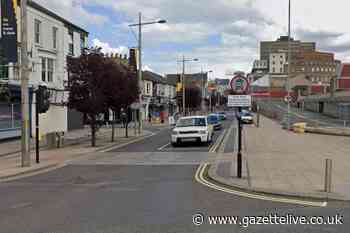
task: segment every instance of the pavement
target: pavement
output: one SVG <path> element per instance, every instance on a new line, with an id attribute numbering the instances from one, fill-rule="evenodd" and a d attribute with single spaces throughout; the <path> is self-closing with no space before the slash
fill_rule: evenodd
<path id="1" fill-rule="evenodd" d="M 36 174 L 57 168 L 65 165 L 66 163 L 82 157 L 86 156 L 90 153 L 103 150 L 106 150 L 110 148 L 118 148 L 118 146 L 124 146 L 135 141 L 139 140 L 152 134 L 151 130 L 144 130 L 141 135 L 135 134 L 134 130 L 129 129 L 129 137 L 125 139 L 125 129 L 120 128 L 116 128 L 115 142 L 111 142 L 111 128 L 105 127 L 99 130 L 97 134 L 97 147 L 91 147 L 91 134 L 88 128 L 72 131 L 65 134 L 64 144 L 62 148 L 50 149 L 46 148 L 44 143 L 42 143 L 40 153 L 40 163 L 38 164 L 35 159 L 34 141 L 32 139 L 31 162 L 31 167 L 21 167 L 21 156 L 17 149 L 20 148 L 20 141 L 16 140 L 12 141 L 7 141 L 0 143 L 0 181 L 2 180 L 15 179 L 19 177 Z M 155 131 L 160 130 L 159 126 L 151 129 Z"/>
<path id="2" fill-rule="evenodd" d="M 237 145 L 234 146 L 235 152 L 218 154 L 217 161 L 213 163 L 209 171 L 209 176 L 215 180 L 221 183 L 249 191 L 286 195 L 291 196 L 343 200 L 350 200 L 350 180 L 349 176 L 350 158 L 349 159 L 350 149 L 349 138 L 337 136 L 310 134 L 297 134 L 288 131 L 282 130 L 280 125 L 274 121 L 264 117 L 260 117 L 260 128 L 250 125 L 244 126 L 243 135 L 243 179 L 236 178 L 236 155 Z M 332 184 L 332 193 L 324 193 L 325 159 L 333 159 Z"/>

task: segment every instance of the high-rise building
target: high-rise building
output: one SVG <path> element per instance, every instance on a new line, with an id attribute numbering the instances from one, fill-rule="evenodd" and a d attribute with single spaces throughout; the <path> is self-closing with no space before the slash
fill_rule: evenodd
<path id="1" fill-rule="evenodd" d="M 260 42 L 260 60 L 267 60 L 268 64 L 269 67 L 270 65 L 270 54 L 273 53 L 288 53 L 288 36 L 282 36 L 275 41 L 264 41 Z M 292 60 L 294 60 L 298 53 L 308 52 L 312 52 L 316 50 L 316 43 L 314 42 L 302 42 L 299 40 L 294 40 L 292 37 L 290 42 L 291 44 Z"/>

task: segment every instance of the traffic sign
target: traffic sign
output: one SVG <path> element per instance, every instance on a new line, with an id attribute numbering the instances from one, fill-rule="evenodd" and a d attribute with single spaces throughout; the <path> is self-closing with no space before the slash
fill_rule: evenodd
<path id="1" fill-rule="evenodd" d="M 252 100 L 250 95 L 229 95 L 228 97 L 228 101 L 227 106 L 230 107 L 251 107 L 252 103 Z"/>
<path id="2" fill-rule="evenodd" d="M 247 78 L 240 74 L 237 74 L 230 82 L 230 86 L 233 91 L 238 94 L 243 94 L 247 92 L 249 87 L 249 82 Z"/>

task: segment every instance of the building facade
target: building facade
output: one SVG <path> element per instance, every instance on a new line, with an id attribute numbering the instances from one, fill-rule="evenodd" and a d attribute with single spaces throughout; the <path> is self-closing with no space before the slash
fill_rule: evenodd
<path id="1" fill-rule="evenodd" d="M 269 69 L 269 73 L 272 74 L 282 74 L 288 72 L 285 70 L 286 62 L 286 53 L 271 53 L 270 56 L 269 61 L 270 59 Z"/>
<path id="2" fill-rule="evenodd" d="M 161 123 L 167 120 L 168 116 L 172 115 L 177 111 L 176 102 L 176 82 L 173 82 L 162 76 L 153 72 L 147 71 L 143 71 L 143 100 L 145 112 L 144 120 L 145 119 L 151 120 L 153 122 L 157 122 Z"/>
<path id="3" fill-rule="evenodd" d="M 299 74 L 303 74 L 307 76 L 314 84 L 330 85 L 331 81 L 337 74 L 337 66 L 341 62 L 335 59 L 333 53 L 329 53 L 314 51 L 316 52 L 307 52 L 299 54 L 295 62 L 292 67 L 292 73 Z"/>
<path id="4" fill-rule="evenodd" d="M 287 53 L 288 47 L 288 36 L 282 36 L 275 41 L 264 41 L 260 42 L 260 60 L 267 60 L 268 64 L 269 67 L 270 65 L 270 54 L 273 53 Z M 316 43 L 314 42 L 304 42 L 291 38 L 291 45 L 292 61 L 296 57 L 298 53 L 308 52 L 312 52 L 316 50 Z"/>
<path id="5" fill-rule="evenodd" d="M 68 109 L 62 103 L 67 100 L 67 96 L 64 91 L 68 78 L 68 74 L 66 68 L 67 56 L 80 56 L 83 49 L 87 47 L 87 42 L 88 32 L 80 27 L 61 17 L 52 11 L 32 1 L 28 1 L 28 22 L 27 26 L 28 32 L 28 40 L 27 44 L 29 52 L 29 63 L 30 69 L 29 76 L 30 98 L 30 110 L 31 116 L 35 116 L 35 89 L 41 84 L 45 83 L 50 90 L 51 94 L 51 103 L 49 111 L 44 114 L 40 114 L 40 134 L 43 135 L 59 132 L 64 132 L 68 130 Z M 19 71 L 14 64 L 10 64 L 7 72 L 8 74 L 6 81 L 13 95 L 20 95 L 20 84 Z M 17 10 L 17 19 L 18 31 L 20 31 L 21 20 L 20 13 L 20 8 L 18 5 Z M 31 126 L 32 136 L 35 132 L 34 124 L 35 118 L 31 117 Z M 20 33 L 18 33 L 18 54 L 20 51 L 21 40 Z"/>

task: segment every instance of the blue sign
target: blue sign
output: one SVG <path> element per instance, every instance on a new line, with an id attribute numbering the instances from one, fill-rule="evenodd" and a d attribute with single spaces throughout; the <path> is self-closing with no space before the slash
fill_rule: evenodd
<path id="1" fill-rule="evenodd" d="M 17 14 L 16 16 L 17 8 L 17 0 L 1 0 L 0 11 L 0 16 L 1 20 L 0 27 L 0 55 L 5 63 L 16 63 L 18 59 L 17 44 Z"/>

